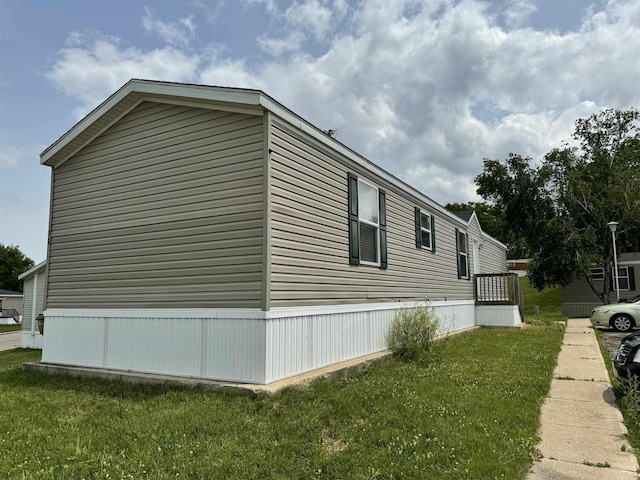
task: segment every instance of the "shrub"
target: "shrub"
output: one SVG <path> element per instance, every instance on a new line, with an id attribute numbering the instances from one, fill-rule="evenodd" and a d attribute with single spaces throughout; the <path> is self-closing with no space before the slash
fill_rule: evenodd
<path id="1" fill-rule="evenodd" d="M 439 330 L 440 322 L 433 309 L 428 303 L 412 308 L 402 309 L 394 315 L 387 337 L 387 344 L 389 349 L 398 357 L 409 361 L 417 359 L 421 354 L 428 351 Z"/>

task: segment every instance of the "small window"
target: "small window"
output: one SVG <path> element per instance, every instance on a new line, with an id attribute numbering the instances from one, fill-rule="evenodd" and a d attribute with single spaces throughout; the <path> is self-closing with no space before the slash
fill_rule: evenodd
<path id="1" fill-rule="evenodd" d="M 417 207 L 414 208 L 415 216 L 415 236 L 416 248 L 428 250 L 435 254 L 435 220 L 432 214 L 422 211 Z"/>
<path id="2" fill-rule="evenodd" d="M 378 189 L 370 185 L 359 179 L 358 184 L 359 219 L 360 237 L 360 259 L 362 263 L 379 265 L 379 222 Z"/>
<path id="3" fill-rule="evenodd" d="M 590 278 L 593 280 L 603 280 L 604 278 L 604 269 L 602 268 L 590 268 L 589 271 Z"/>
<path id="4" fill-rule="evenodd" d="M 630 289 L 629 284 L 629 272 L 627 267 L 618 267 L 618 280 L 619 290 L 628 290 Z M 614 281 L 615 283 L 615 278 Z"/>
<path id="5" fill-rule="evenodd" d="M 468 238 L 467 234 L 456 229 L 456 238 L 457 256 L 458 274 L 458 278 L 462 278 L 469 279 L 468 247 Z"/>
<path id="6" fill-rule="evenodd" d="M 421 242 L 422 248 L 431 249 L 431 215 L 427 213 L 421 213 Z"/>
<path id="7" fill-rule="evenodd" d="M 388 264 L 387 257 L 386 212 L 386 195 L 384 191 L 360 179 L 355 174 L 348 172 L 348 204 L 349 226 L 349 264 L 354 265 L 362 264 L 379 266 L 380 269 L 387 269 Z"/>

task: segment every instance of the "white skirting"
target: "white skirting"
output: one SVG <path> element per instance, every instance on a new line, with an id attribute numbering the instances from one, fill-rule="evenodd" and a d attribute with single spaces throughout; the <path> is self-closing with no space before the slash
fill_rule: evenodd
<path id="1" fill-rule="evenodd" d="M 476 307 L 476 324 L 483 326 L 508 326 L 506 327 L 518 326 L 522 323 L 523 319 L 521 319 L 518 306 L 510 305 L 493 305 L 491 306 L 480 306 Z"/>
<path id="2" fill-rule="evenodd" d="M 194 377 L 237 382 L 264 384 L 386 349 L 385 337 L 394 314 L 398 309 L 413 305 L 398 303 L 385 303 L 271 310 L 201 309 L 162 310 L 150 309 L 131 310 L 103 309 L 50 309 L 45 312 L 45 330 L 42 362 Z M 476 325 L 474 301 L 448 301 L 431 304 L 442 323 L 441 334 L 460 330 Z"/>
<path id="3" fill-rule="evenodd" d="M 21 331 L 21 348 L 38 349 L 42 349 L 43 345 L 43 337 L 37 330 L 34 334 L 28 331 Z"/>

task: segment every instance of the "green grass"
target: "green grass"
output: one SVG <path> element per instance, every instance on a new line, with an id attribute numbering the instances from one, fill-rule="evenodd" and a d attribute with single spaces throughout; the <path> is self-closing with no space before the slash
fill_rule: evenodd
<path id="1" fill-rule="evenodd" d="M 519 329 L 480 329 L 437 342 L 433 350 L 415 362 L 388 361 L 368 367 L 359 373 L 337 381 L 319 380 L 304 388 L 290 388 L 274 396 L 251 397 L 194 389 L 139 385 L 47 375 L 20 370 L 21 362 L 38 360 L 38 352 L 17 349 L 0 353 L 0 404 L 5 414 L 0 417 L 0 478 L 25 479 L 223 478 L 228 479 L 465 479 L 524 478 L 534 456 L 540 406 L 549 387 L 563 332 L 556 326 Z"/>
<path id="2" fill-rule="evenodd" d="M 526 323 L 548 325 L 560 321 L 566 321 L 566 317 L 561 314 L 562 305 L 559 287 L 549 288 L 539 291 L 529 285 L 528 277 L 519 277 L 519 284 L 524 296 L 525 306 L 525 319 Z M 538 315 L 535 314 L 535 307 L 538 306 Z"/>
<path id="3" fill-rule="evenodd" d="M 15 331 L 19 331 L 21 329 L 21 325 L 0 325 L 0 333 L 11 332 Z"/>

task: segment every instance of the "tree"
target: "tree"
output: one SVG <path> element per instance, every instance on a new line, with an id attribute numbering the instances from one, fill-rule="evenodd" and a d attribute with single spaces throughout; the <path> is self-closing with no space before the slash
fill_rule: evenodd
<path id="1" fill-rule="evenodd" d="M 0 244 L 0 289 L 4 289 L 18 292 L 22 292 L 22 282 L 18 280 L 18 275 L 28 270 L 34 266 L 34 261 L 23 254 L 18 247 L 13 245 L 7 246 Z"/>
<path id="2" fill-rule="evenodd" d="M 616 241 L 619 252 L 640 251 L 640 134 L 638 130 L 639 115 L 637 110 L 621 111 L 608 108 L 586 119 L 577 120 L 573 136 L 574 145 L 566 144 L 548 153 L 545 157 L 545 164 L 550 173 L 549 188 L 555 201 L 556 213 L 553 223 L 545 226 L 544 234 L 546 239 L 554 235 L 564 238 L 563 242 L 555 245 L 549 240 L 540 244 L 531 267 L 530 282 L 539 289 L 549 285 L 565 285 L 578 276 L 585 277 L 592 290 L 603 303 L 609 303 L 613 271 L 613 245 L 611 233 L 605 224 L 613 220 L 620 223 Z M 594 266 L 603 267 L 605 274 L 602 288 L 596 286 L 589 275 L 589 268 Z"/>
<path id="3" fill-rule="evenodd" d="M 470 202 L 468 203 L 450 203 L 445 206 L 446 209 L 455 212 L 459 212 L 467 210 L 474 210 L 477 216 L 483 231 L 502 242 L 505 237 L 504 220 L 503 212 L 498 208 L 485 202 Z"/>
<path id="4" fill-rule="evenodd" d="M 550 194 L 546 188 L 549 178 L 548 168 L 532 166 L 532 159 L 511 153 L 505 162 L 489 159 L 484 159 L 484 170 L 482 174 L 476 177 L 475 182 L 478 187 L 477 193 L 483 197 L 495 211 L 500 211 L 503 223 L 503 232 L 500 238 L 508 247 L 508 254 L 510 258 L 530 258 L 537 244 L 541 227 L 553 216 L 553 202 Z"/>
<path id="5" fill-rule="evenodd" d="M 540 290 L 547 286 L 566 285 L 579 276 L 586 278 L 591 288 L 604 304 L 609 302 L 613 261 L 613 246 L 611 234 L 606 224 L 612 220 L 620 223 L 617 239 L 618 252 L 640 251 L 640 134 L 638 130 L 639 112 L 634 110 L 623 111 L 608 109 L 576 122 L 572 143 L 566 143 L 548 153 L 539 167 L 532 166 L 532 159 L 511 154 L 505 164 L 492 160 L 485 160 L 484 172 L 476 178 L 479 193 L 495 207 L 502 209 L 507 227 L 513 229 L 511 242 L 522 241 L 533 260 L 530 265 L 529 282 Z M 595 266 L 604 267 L 605 277 L 602 290 L 596 287 L 589 276 L 589 269 Z"/>

